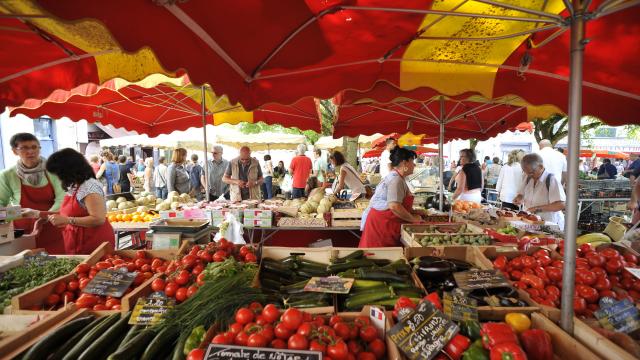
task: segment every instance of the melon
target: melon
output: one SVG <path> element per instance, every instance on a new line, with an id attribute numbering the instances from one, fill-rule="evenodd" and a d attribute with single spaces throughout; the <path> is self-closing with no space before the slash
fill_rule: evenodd
<path id="1" fill-rule="evenodd" d="M 122 203 L 119 203 L 117 208 L 119 209 L 117 210 L 122 210 L 127 209 L 127 204 L 125 202 L 121 202 Z"/>
<path id="2" fill-rule="evenodd" d="M 116 203 L 120 204 L 121 203 L 125 202 L 128 200 L 124 197 L 119 197 L 116 199 Z"/>
<path id="3" fill-rule="evenodd" d="M 148 211 L 148 207 L 146 206 L 139 206 L 136 211 L 139 212 L 144 213 Z"/>
<path id="4" fill-rule="evenodd" d="M 171 203 L 170 208 L 173 210 L 177 210 L 179 208 L 180 204 L 179 202 L 175 201 Z"/>
<path id="5" fill-rule="evenodd" d="M 117 208 L 118 204 L 113 200 L 109 200 L 107 201 L 106 202 L 106 208 L 109 209 Z"/>

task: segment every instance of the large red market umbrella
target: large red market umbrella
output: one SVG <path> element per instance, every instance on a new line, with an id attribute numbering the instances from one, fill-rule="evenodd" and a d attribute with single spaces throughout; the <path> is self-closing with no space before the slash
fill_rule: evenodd
<path id="1" fill-rule="evenodd" d="M 327 98 L 346 88 L 366 90 L 383 80 L 405 92 L 426 86 L 450 97 L 473 92 L 490 99 L 516 95 L 535 105 L 552 104 L 566 113 L 568 96 L 569 15 L 564 0 L 462 1 L 398 0 L 305 0 L 287 0 L 265 3 L 259 0 L 210 2 L 205 0 L 128 2 L 123 0 L 101 1 L 71 0 L 67 1 L 40 0 L 39 4 L 48 11 L 67 20 L 91 18 L 104 23 L 125 51 L 137 51 L 148 46 L 168 70 L 186 69 L 196 84 L 210 83 L 217 93 L 221 93 L 251 109 L 268 102 L 292 103 L 304 95 Z M 640 47 L 632 45 L 640 35 L 638 7 L 615 12 L 634 5 L 634 1 L 596 1 L 589 8 L 590 23 L 586 35 L 590 42 L 586 49 L 584 80 L 584 113 L 596 116 L 612 124 L 634 123 L 640 103 L 640 74 L 634 62 L 640 57 Z"/>
<path id="2" fill-rule="evenodd" d="M 372 148 L 376 149 L 377 148 L 385 147 L 387 139 L 388 139 L 392 138 L 397 140 L 400 136 L 398 133 L 392 133 L 390 134 L 381 136 L 373 141 L 371 143 Z"/>
<path id="3" fill-rule="evenodd" d="M 93 84 L 85 84 L 68 91 L 58 90 L 44 100 L 27 100 L 23 106 L 11 109 L 11 113 L 18 113 L 34 118 L 46 115 L 55 118 L 68 117 L 75 121 L 85 119 L 90 122 L 98 122 L 152 136 L 170 133 L 176 130 L 183 130 L 193 127 L 202 127 L 202 88 L 194 86 L 190 83 L 188 77 L 172 78 L 161 75 L 152 75 L 137 83 L 131 83 L 118 79 L 108 81 L 100 86 Z M 241 106 L 230 103 L 225 96 L 218 97 L 209 88 L 205 88 L 206 120 L 208 124 L 218 125 L 223 123 L 256 122 L 260 121 L 270 124 L 279 124 L 286 127 L 297 127 L 304 130 L 320 131 L 320 124 L 314 98 L 305 98 L 291 105 L 268 104 L 252 112 L 245 112 Z"/>
<path id="4" fill-rule="evenodd" d="M 334 126 L 334 136 L 354 136 L 360 134 L 387 133 L 393 130 L 400 130 L 417 134 L 424 134 L 423 143 L 437 143 L 442 124 L 444 128 L 444 141 L 473 138 L 484 140 L 510 129 L 527 120 L 530 116 L 528 107 L 517 97 L 507 97 L 491 101 L 478 96 L 461 96 L 452 98 L 439 95 L 432 89 L 422 88 L 407 92 L 402 92 L 384 83 L 379 83 L 369 92 L 346 91 L 341 94 L 338 110 L 338 118 Z M 382 103 L 372 100 L 380 93 L 385 93 L 392 90 L 396 92 L 396 97 L 388 99 L 390 102 Z"/>
<path id="5" fill-rule="evenodd" d="M 580 157 L 585 157 L 592 158 L 590 157 L 605 158 L 609 158 L 627 160 L 630 158 L 630 154 L 623 152 L 611 151 L 607 150 L 585 149 L 580 149 Z"/>

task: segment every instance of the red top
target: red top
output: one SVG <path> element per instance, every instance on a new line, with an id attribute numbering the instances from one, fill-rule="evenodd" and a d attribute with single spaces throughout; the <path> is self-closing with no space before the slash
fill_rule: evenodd
<path id="1" fill-rule="evenodd" d="M 312 168 L 312 163 L 310 159 L 306 156 L 302 155 L 298 155 L 293 158 L 290 165 L 290 169 L 292 170 L 293 181 L 292 186 L 295 188 L 305 188 L 308 179 Z"/>

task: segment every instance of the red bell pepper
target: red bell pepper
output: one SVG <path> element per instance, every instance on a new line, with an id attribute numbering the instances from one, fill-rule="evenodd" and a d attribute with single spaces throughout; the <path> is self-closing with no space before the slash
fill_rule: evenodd
<path id="1" fill-rule="evenodd" d="M 437 309 L 442 311 L 443 307 L 442 306 L 441 300 L 437 292 L 432 292 L 423 298 L 423 300 L 425 300 L 431 302 Z"/>
<path id="2" fill-rule="evenodd" d="M 493 347 L 490 351 L 490 360 L 527 360 L 527 356 L 521 347 L 516 343 L 510 342 L 504 342 L 506 343 L 501 343 Z"/>
<path id="3" fill-rule="evenodd" d="M 463 353 L 469 348 L 471 342 L 470 339 L 465 336 L 458 334 L 448 343 L 443 350 L 450 358 L 454 360 L 458 360 L 462 358 Z"/>
<path id="4" fill-rule="evenodd" d="M 482 337 L 482 341 L 484 346 L 487 350 L 490 350 L 497 345 L 504 343 L 514 343 L 518 344 L 518 339 L 515 333 L 509 325 L 505 323 L 498 323 L 490 322 L 482 325 L 481 333 Z"/>
<path id="5" fill-rule="evenodd" d="M 553 349 L 550 335 L 546 331 L 539 329 L 530 329 L 520 333 L 520 340 L 529 360 L 553 360 Z"/>

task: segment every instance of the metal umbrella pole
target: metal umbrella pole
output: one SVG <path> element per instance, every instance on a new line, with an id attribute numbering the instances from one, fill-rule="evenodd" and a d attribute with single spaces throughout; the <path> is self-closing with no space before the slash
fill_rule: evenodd
<path id="1" fill-rule="evenodd" d="M 571 35 L 570 86 L 569 100 L 568 161 L 567 194 L 565 228 L 565 241 L 561 305 L 561 326 L 568 334 L 573 335 L 574 325 L 574 299 L 576 256 L 576 246 L 578 211 L 578 187 L 580 139 L 580 125 L 582 105 L 582 80 L 584 47 L 586 43 L 584 38 L 585 30 L 585 8 L 582 0 L 573 0 L 573 14 L 571 24 Z"/>
<path id="2" fill-rule="evenodd" d="M 439 134 L 438 148 L 439 158 L 439 180 L 440 184 L 439 191 L 439 211 L 443 212 L 444 192 L 444 157 L 443 155 L 444 137 L 445 106 L 444 97 L 440 95 L 440 114 L 439 125 L 440 129 Z"/>
<path id="3" fill-rule="evenodd" d="M 208 147 L 206 127 L 206 88 L 204 84 L 201 88 L 201 95 L 202 99 L 201 103 L 202 107 L 202 117 L 203 129 L 204 151 L 204 174 L 205 172 L 204 181 L 206 201 L 209 201 L 209 183 L 208 185 L 209 177 L 208 154 Z"/>

